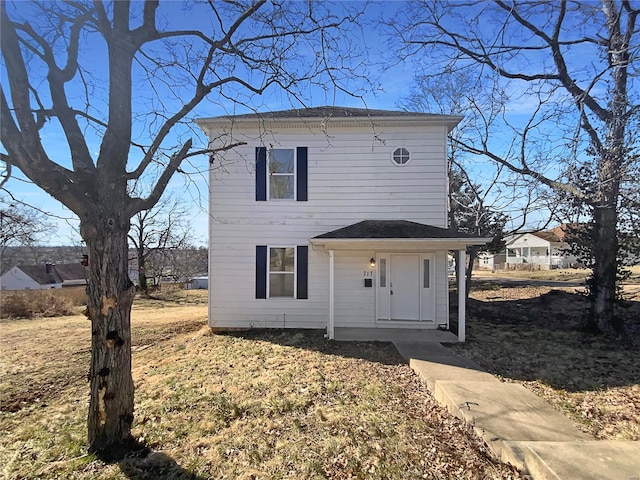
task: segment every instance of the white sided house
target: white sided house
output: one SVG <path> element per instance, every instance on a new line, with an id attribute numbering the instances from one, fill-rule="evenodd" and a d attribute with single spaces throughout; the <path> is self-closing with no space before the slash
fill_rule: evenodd
<path id="1" fill-rule="evenodd" d="M 390 329 L 448 329 L 450 325 L 448 291 L 447 252 L 453 250 L 464 259 L 466 246 L 489 241 L 447 230 L 447 134 L 461 119 L 453 116 L 333 107 L 316 108 L 200 119 L 197 123 L 208 134 L 211 148 L 220 150 L 211 158 L 210 197 L 209 324 L 213 327 L 287 328 L 326 329 L 329 338 L 366 338 L 368 332 Z M 464 295 L 460 295 L 458 339 L 464 341 Z"/>
<path id="2" fill-rule="evenodd" d="M 56 265 L 47 263 L 39 265 L 28 265 L 14 266 L 0 277 L 0 290 L 24 290 L 53 289 L 86 285 L 87 281 L 87 273 L 85 268 L 81 263 L 73 264 L 62 264 Z"/>
<path id="3" fill-rule="evenodd" d="M 506 258 L 507 268 L 528 267 L 542 270 L 574 267 L 578 265 L 577 257 L 566 252 L 570 245 L 566 242 L 566 226 L 562 225 L 548 231 L 526 233 L 514 236 L 506 242 Z"/>

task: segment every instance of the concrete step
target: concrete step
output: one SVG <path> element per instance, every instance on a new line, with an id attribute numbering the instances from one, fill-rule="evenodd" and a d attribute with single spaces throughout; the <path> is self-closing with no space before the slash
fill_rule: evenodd
<path id="1" fill-rule="evenodd" d="M 611 440 L 593 440 L 577 442 L 527 442 L 507 441 L 503 442 L 501 460 L 506 463 L 510 463 L 522 471 L 527 472 L 535 480 L 640 480 L 640 442 Z"/>
<path id="2" fill-rule="evenodd" d="M 483 370 L 477 363 L 470 359 L 450 354 L 450 350 L 439 344 L 425 345 L 419 342 L 403 342 L 396 345 L 401 355 L 409 361 L 410 366 L 427 384 L 429 391 L 434 392 L 436 381 L 447 380 L 456 380 L 475 381 L 498 382 L 496 378 Z"/>
<path id="3" fill-rule="evenodd" d="M 640 480 L 640 442 L 610 441 L 597 441 L 578 430 L 571 421 L 542 399 L 519 384 L 503 382 L 485 372 L 472 360 L 455 355 L 452 351 L 438 344 L 427 344 L 417 341 L 394 342 L 402 356 L 408 360 L 410 365 L 427 384 L 434 397 L 452 413 L 472 425 L 477 433 L 501 461 L 510 463 L 534 480 Z"/>

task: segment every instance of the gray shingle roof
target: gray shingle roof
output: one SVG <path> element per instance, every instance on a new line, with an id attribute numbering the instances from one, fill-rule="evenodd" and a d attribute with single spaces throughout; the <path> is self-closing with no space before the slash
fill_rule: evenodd
<path id="1" fill-rule="evenodd" d="M 358 223 L 319 235 L 313 238 L 320 239 L 398 239 L 402 238 L 413 239 L 424 239 L 428 238 L 437 239 L 458 239 L 465 238 L 474 239 L 479 237 L 454 230 L 437 227 L 404 220 L 366 220 Z"/>
<path id="2" fill-rule="evenodd" d="M 40 285 L 46 285 L 60 283 L 73 280 L 85 280 L 87 277 L 86 269 L 79 263 L 75 264 L 67 264 L 51 265 L 47 272 L 46 264 L 36 265 L 18 265 L 17 267 Z"/>
<path id="3" fill-rule="evenodd" d="M 433 118 L 448 117 L 450 116 L 436 114 L 374 109 L 332 106 L 320 106 L 316 107 L 254 113 L 235 115 L 234 118 L 238 119 L 261 118 L 269 118 L 273 119 L 280 118 L 321 118 L 332 117 L 336 118 L 375 117 L 379 116 L 386 117 L 416 117 Z"/>
<path id="4" fill-rule="evenodd" d="M 285 122 L 293 120 L 322 121 L 328 119 L 353 121 L 375 119 L 385 119 L 391 121 L 424 121 L 447 125 L 452 128 L 463 118 L 459 116 L 415 112 L 333 106 L 320 106 L 317 107 L 271 111 L 203 118 L 196 119 L 196 123 L 201 126 L 211 122 L 224 122 L 231 121 L 243 123 L 249 123 L 255 121 L 266 121 Z"/>

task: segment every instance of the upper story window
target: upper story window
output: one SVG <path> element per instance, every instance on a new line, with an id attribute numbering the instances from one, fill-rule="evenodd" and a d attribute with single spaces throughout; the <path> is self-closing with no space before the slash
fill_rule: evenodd
<path id="1" fill-rule="evenodd" d="M 256 157 L 255 197 L 256 201 L 283 200 L 307 201 L 308 179 L 308 147 L 299 147 L 288 149 L 267 149 L 267 147 L 256 147 L 255 151 Z"/>
<path id="2" fill-rule="evenodd" d="M 410 159 L 410 152 L 404 147 L 399 147 L 394 150 L 392 155 L 392 159 L 395 164 L 400 165 L 404 165 L 408 163 Z"/>
<path id="3" fill-rule="evenodd" d="M 270 149 L 268 153 L 269 189 L 269 199 L 294 199 L 295 173 L 295 154 L 294 149 Z"/>

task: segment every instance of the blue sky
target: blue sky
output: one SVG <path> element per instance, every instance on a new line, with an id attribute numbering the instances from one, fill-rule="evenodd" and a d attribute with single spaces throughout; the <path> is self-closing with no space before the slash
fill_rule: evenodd
<path id="1" fill-rule="evenodd" d="M 57 235 L 44 239 L 44 243 L 51 245 L 77 244 L 81 241 L 78 231 L 78 223 L 72 212 L 31 183 L 14 168 L 10 179 L 5 186 L 17 199 L 51 214 L 51 219 L 57 226 Z M 194 244 L 207 245 L 207 197 L 206 174 L 207 160 L 204 156 L 191 159 L 192 166 L 187 166 L 188 170 L 196 173 L 188 178 L 177 176 L 171 182 L 167 192 L 180 196 L 193 205 L 194 216 L 191 222 L 194 232 Z M 410 65 L 398 65 L 391 71 L 380 74 L 380 89 L 363 97 L 368 108 L 395 109 L 399 99 L 406 91 L 412 77 L 412 71 Z M 212 20 L 206 16 L 184 11 L 182 1 L 161 2 L 161 14 L 169 21 L 194 28 L 205 27 Z M 62 130 L 52 126 L 41 131 L 41 138 L 51 159 L 66 166 L 70 164 L 68 148 Z M 305 94 L 310 106 L 329 104 L 364 107 L 363 101 L 338 91 L 325 91 L 311 84 Z M 358 46 L 365 46 L 370 59 L 379 59 L 384 55 L 385 42 L 380 33 L 370 28 L 353 28 L 351 41 Z M 209 101 L 204 101 L 194 116 L 213 116 L 247 112 L 246 108 L 234 105 L 233 102 L 214 97 Z M 291 101 L 282 92 L 272 88 L 267 94 L 249 101 L 260 110 L 274 110 L 291 108 Z M 81 56 L 86 60 L 91 58 L 90 69 L 96 77 L 107 76 L 107 67 L 99 60 L 106 50 L 101 42 L 89 39 L 88 46 Z M 372 20 L 382 15 L 391 16 L 404 2 L 393 1 L 370 7 L 367 14 L 367 20 Z M 86 138 L 92 153 L 97 156 L 101 138 L 88 132 Z M 90 106 L 98 112 L 105 101 L 97 96 Z M 131 164 L 136 162 L 141 155 L 132 149 Z M 147 126 L 141 123 L 133 126 L 142 132 Z M 358 3 L 344 3 L 349 7 L 355 7 Z M 17 8 L 23 8 L 24 4 L 16 3 Z M 2 70 L 3 83 L 6 80 Z"/>
<path id="2" fill-rule="evenodd" d="M 370 72 L 379 84 L 376 91 L 365 94 L 363 99 L 354 98 L 342 92 L 331 89 L 326 91 L 309 83 L 302 92 L 308 105 L 315 106 L 328 104 L 379 109 L 396 109 L 403 98 L 407 96 L 417 67 L 413 60 L 399 63 L 387 70 L 377 67 Z M 18 199 L 52 214 L 51 218 L 58 226 L 57 236 L 45 239 L 46 244 L 55 245 L 80 243 L 80 237 L 77 231 L 77 222 L 69 210 L 27 181 L 14 168 L 13 177 L 5 187 Z M 176 175 L 169 186 L 166 193 L 179 196 L 192 203 L 194 239 L 195 245 L 205 245 L 207 240 L 207 196 L 206 173 L 208 159 L 203 156 L 189 160 L 190 164 L 184 165 L 186 170 L 194 173 L 188 177 Z M 352 27 L 349 43 L 361 48 L 365 52 L 367 61 L 371 63 L 387 59 L 390 51 L 381 29 L 372 28 L 372 24 L 381 17 L 390 18 L 398 11 L 405 8 L 406 3 L 401 1 L 388 1 L 383 3 L 373 4 L 368 8 L 365 21 L 370 23 L 363 27 Z M 173 25 L 178 25 L 183 28 L 205 28 L 211 23 L 211 17 L 195 11 L 185 11 L 181 1 L 161 1 L 160 6 L 160 15 Z M 63 133 L 59 127 L 52 126 L 42 130 L 42 139 L 51 159 L 65 165 L 69 165 L 69 153 Z M 106 76 L 105 47 L 94 37 L 89 36 L 87 46 L 82 52 L 82 56 L 97 79 Z M 246 102 L 261 111 L 285 109 L 296 106 L 286 94 L 272 87 L 263 97 L 244 98 Z M 196 117 L 214 116 L 235 113 L 245 113 L 248 109 L 218 96 L 214 96 L 202 103 L 195 113 Z M 520 99 L 510 104 L 511 113 L 516 120 L 519 114 L 526 116 L 534 105 L 528 105 Z M 106 112 L 104 96 L 95 95 L 89 107 L 97 114 Z M 100 146 L 100 137 L 87 130 L 87 143 L 96 157 Z M 137 90 L 136 104 L 142 112 L 149 95 L 143 90 Z M 162 92 L 162 100 L 171 105 L 179 95 L 168 89 Z M 149 123 L 139 122 L 133 126 L 140 138 L 144 139 Z M 301 45 L 296 54 L 314 56 L 313 45 Z M 198 135 L 203 142 L 204 137 L 193 124 L 194 131 L 183 131 L 182 135 Z M 477 166 L 478 178 L 489 170 L 481 161 Z M 140 153 L 132 148 L 130 163 L 135 164 L 140 158 Z M 357 2 L 337 3 L 345 8 L 352 8 L 362 4 Z M 25 4 L 19 2 L 10 4 L 23 14 Z M 178 145 L 178 138 L 173 137 L 174 142 Z"/>

